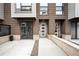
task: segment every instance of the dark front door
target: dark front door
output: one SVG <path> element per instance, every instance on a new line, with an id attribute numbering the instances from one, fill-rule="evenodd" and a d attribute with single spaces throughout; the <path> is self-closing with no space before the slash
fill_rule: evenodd
<path id="1" fill-rule="evenodd" d="M 56 21 L 55 31 L 55 35 L 61 38 L 62 38 L 62 21 Z"/>
<path id="2" fill-rule="evenodd" d="M 30 21 L 26 21 L 28 22 L 22 22 L 21 25 L 21 39 L 32 39 L 33 37 L 33 33 L 32 22 Z"/>

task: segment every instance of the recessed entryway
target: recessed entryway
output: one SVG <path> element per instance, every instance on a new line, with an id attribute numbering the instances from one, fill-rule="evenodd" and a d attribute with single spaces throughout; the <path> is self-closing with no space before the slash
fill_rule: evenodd
<path id="1" fill-rule="evenodd" d="M 64 21 L 62 20 L 56 20 L 55 23 L 55 35 L 59 37 L 62 37 L 63 26 L 62 26 Z"/>
<path id="2" fill-rule="evenodd" d="M 21 22 L 21 39 L 33 39 L 33 22 L 31 21 L 27 21 L 25 22 Z"/>
<path id="3" fill-rule="evenodd" d="M 40 23 L 40 27 L 39 34 L 41 38 L 43 38 L 47 37 L 47 23 L 43 21 L 41 22 Z"/>
<path id="4" fill-rule="evenodd" d="M 74 39 L 79 39 L 79 21 L 71 21 L 71 38 Z"/>

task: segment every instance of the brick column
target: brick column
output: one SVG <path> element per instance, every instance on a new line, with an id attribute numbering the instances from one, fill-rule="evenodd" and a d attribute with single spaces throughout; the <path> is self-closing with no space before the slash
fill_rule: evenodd
<path id="1" fill-rule="evenodd" d="M 65 22 L 65 34 L 71 34 L 71 30 L 70 27 L 71 29 L 70 23 L 67 19 Z"/>
<path id="2" fill-rule="evenodd" d="M 33 31 L 33 39 L 37 40 L 38 38 L 39 40 L 39 19 L 37 17 L 35 21 L 34 20 Z"/>
<path id="3" fill-rule="evenodd" d="M 52 36 L 55 32 L 55 20 L 54 19 L 50 19 L 49 22 L 49 32 L 48 37 L 50 40 Z"/>
<path id="4" fill-rule="evenodd" d="M 20 34 L 20 30 L 19 21 L 18 23 L 17 19 L 15 19 L 11 18 L 11 4 L 9 3 L 5 3 L 4 6 L 4 19 L 5 19 L 3 23 L 9 25 L 11 25 L 11 35 L 13 35 L 15 40 L 20 40 L 20 36 L 21 38 Z"/>
<path id="5" fill-rule="evenodd" d="M 49 22 L 49 35 L 51 35 L 55 33 L 55 20 L 54 19 L 50 19 Z"/>
<path id="6" fill-rule="evenodd" d="M 64 22 L 63 29 L 64 27 L 64 31 L 62 37 L 65 39 L 70 40 L 71 38 L 71 25 L 69 21 L 67 20 L 65 20 Z"/>
<path id="7" fill-rule="evenodd" d="M 34 27 L 33 25 L 34 30 L 33 28 L 33 34 L 37 35 L 38 33 L 39 35 L 39 19 L 36 19 L 34 22 Z"/>

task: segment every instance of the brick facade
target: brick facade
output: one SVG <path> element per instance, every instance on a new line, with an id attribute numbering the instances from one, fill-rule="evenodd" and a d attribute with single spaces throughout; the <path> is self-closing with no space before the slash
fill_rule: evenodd
<path id="1" fill-rule="evenodd" d="M 38 3 L 36 3 L 36 17 L 33 21 L 33 35 L 39 35 L 39 24 L 40 20 L 47 20 L 48 26 L 48 35 L 53 35 L 55 32 L 55 24 L 56 20 L 63 20 L 64 21 L 62 25 L 63 29 L 62 30 L 62 34 L 66 34 L 70 35 L 70 25 L 69 27 L 70 24 L 68 20 L 68 4 L 66 3 L 64 3 L 64 9 L 63 13 L 65 13 L 61 16 L 57 16 L 56 13 L 56 4 L 54 3 L 49 3 L 48 6 L 48 15 L 44 16 L 41 16 L 40 13 L 40 4 Z M 19 20 L 16 19 L 11 17 L 11 4 L 9 3 L 5 3 L 4 8 L 4 19 L 5 17 L 4 23 L 10 25 L 11 25 L 11 34 L 14 35 L 20 35 L 21 33 Z M 27 17 L 26 16 L 26 18 L 27 18 Z M 32 19 L 32 18 L 31 17 L 31 19 Z"/>

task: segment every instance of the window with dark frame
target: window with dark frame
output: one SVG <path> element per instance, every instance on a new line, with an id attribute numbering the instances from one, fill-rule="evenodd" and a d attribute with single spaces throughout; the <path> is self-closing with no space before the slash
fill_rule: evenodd
<path id="1" fill-rule="evenodd" d="M 48 3 L 40 3 L 40 15 L 48 15 Z"/>
<path id="2" fill-rule="evenodd" d="M 63 13 L 63 4 L 61 3 L 56 3 L 56 15 L 62 15 Z"/>
<path id="3" fill-rule="evenodd" d="M 16 6 L 16 10 L 17 12 L 20 11 L 32 11 L 32 3 L 16 3 L 15 6 Z"/>
<path id="4" fill-rule="evenodd" d="M 30 3 L 31 4 L 27 3 L 21 3 L 21 10 L 24 11 L 32 11 L 32 4 Z"/>

